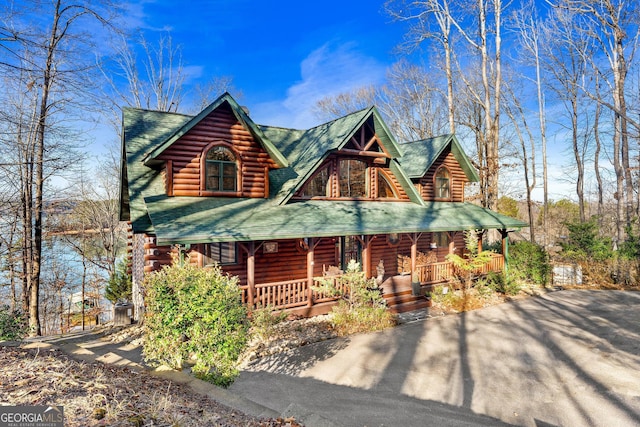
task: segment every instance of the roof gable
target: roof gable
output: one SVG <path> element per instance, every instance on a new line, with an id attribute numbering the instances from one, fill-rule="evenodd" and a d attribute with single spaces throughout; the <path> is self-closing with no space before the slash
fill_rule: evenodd
<path id="1" fill-rule="evenodd" d="M 253 121 L 237 103 L 230 94 L 225 93 L 207 107 L 177 130 L 165 141 L 146 156 L 143 161 L 148 166 L 158 162 L 158 157 L 178 140 L 214 111 L 226 103 L 240 123 L 250 132 L 267 152 L 272 159 L 281 167 L 285 167 L 289 165 L 286 159 L 273 143 Z"/>
<path id="2" fill-rule="evenodd" d="M 410 178 L 417 179 L 423 177 L 445 150 L 450 147 L 452 153 L 470 182 L 475 182 L 479 181 L 479 177 L 471 162 L 464 152 L 454 133 L 441 136 L 400 144 L 404 154 L 399 160 L 402 167 Z"/>
<path id="3" fill-rule="evenodd" d="M 270 180 L 272 187 L 271 195 L 281 204 L 287 203 L 297 190 L 301 188 L 331 153 L 353 145 L 353 139 L 359 130 L 370 120 L 373 130 L 379 141 L 380 149 L 392 159 L 391 164 L 396 163 L 394 159 L 401 155 L 400 148 L 375 107 L 370 107 L 305 131 L 266 127 L 262 128 L 265 134 L 271 136 L 278 146 L 281 152 L 285 153 L 290 167 L 271 171 Z M 420 196 L 399 167 L 392 172 L 402 175 L 397 178 L 413 202 L 422 203 Z"/>

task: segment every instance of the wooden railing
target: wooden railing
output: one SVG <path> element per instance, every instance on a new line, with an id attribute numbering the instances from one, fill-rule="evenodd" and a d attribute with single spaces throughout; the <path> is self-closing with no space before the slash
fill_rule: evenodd
<path id="1" fill-rule="evenodd" d="M 447 261 L 415 266 L 417 274 L 419 279 L 422 284 L 434 284 L 448 282 L 454 275 L 453 263 Z M 504 268 L 504 256 L 501 254 L 491 254 L 491 258 L 489 262 L 476 270 L 475 274 L 482 275 L 492 272 L 501 272 Z"/>
<path id="2" fill-rule="evenodd" d="M 263 307 L 271 307 L 275 310 L 279 310 L 309 305 L 309 291 L 307 278 L 285 281 L 268 283 L 255 285 L 255 290 L 253 298 L 253 307 L 250 303 L 249 292 L 249 286 L 245 285 L 240 286 L 242 293 L 242 302 L 252 309 Z M 327 295 L 316 289 L 311 289 L 311 296 L 313 304 L 338 300 L 339 296 Z M 314 287 L 322 287 L 321 280 L 334 280 L 334 285 L 342 292 L 348 291 L 347 286 L 340 279 L 341 275 L 328 278 L 314 278 Z"/>
<path id="3" fill-rule="evenodd" d="M 339 296 L 324 293 L 317 288 L 322 288 L 322 281 L 333 280 L 333 287 L 339 289 L 341 293 L 349 293 L 348 285 L 342 280 L 342 276 L 332 276 L 330 277 L 315 277 L 313 281 L 313 287 L 309 293 L 308 280 L 305 278 L 278 282 L 259 284 L 255 285 L 255 291 L 253 297 L 253 305 L 250 304 L 249 289 L 247 285 L 239 286 L 242 290 L 242 301 L 251 309 L 269 306 L 276 310 L 293 308 L 338 300 Z M 416 266 L 416 272 L 421 284 L 435 284 L 447 282 L 454 276 L 453 263 L 446 261 Z M 492 254 L 490 262 L 477 270 L 475 274 L 482 275 L 491 272 L 498 272 L 504 269 L 504 257 L 500 254 Z M 308 299 L 311 295 L 311 304 Z"/>

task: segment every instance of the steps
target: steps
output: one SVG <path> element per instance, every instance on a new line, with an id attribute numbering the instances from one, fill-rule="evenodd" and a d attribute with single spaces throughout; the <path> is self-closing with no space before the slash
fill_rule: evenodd
<path id="1" fill-rule="evenodd" d="M 399 289 L 392 292 L 383 294 L 383 296 L 387 302 L 388 310 L 397 314 L 431 307 L 431 300 L 423 295 L 413 295 L 411 289 Z"/>

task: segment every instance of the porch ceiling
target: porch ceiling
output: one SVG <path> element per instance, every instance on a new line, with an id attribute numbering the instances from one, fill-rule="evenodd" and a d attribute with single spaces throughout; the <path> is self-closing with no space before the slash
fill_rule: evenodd
<path id="1" fill-rule="evenodd" d="M 144 198 L 159 245 L 234 241 L 249 241 L 332 236 L 469 230 L 474 229 L 498 229 L 527 227 L 526 223 L 468 203 L 432 202 L 424 206 L 406 202 L 347 201 L 307 201 L 279 205 L 270 199 L 246 199 L 179 197 L 156 196 Z"/>

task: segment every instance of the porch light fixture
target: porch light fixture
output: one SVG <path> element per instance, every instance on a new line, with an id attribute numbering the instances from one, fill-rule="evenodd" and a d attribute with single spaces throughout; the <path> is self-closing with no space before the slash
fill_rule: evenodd
<path id="1" fill-rule="evenodd" d="M 394 246 L 400 243 L 400 235 L 397 233 L 391 233 L 387 235 L 387 240 L 389 245 Z"/>

